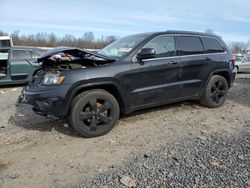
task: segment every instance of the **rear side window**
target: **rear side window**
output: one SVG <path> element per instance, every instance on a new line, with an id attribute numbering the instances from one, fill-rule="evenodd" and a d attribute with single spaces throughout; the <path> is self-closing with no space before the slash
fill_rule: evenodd
<path id="1" fill-rule="evenodd" d="M 142 48 L 154 48 L 154 49 L 156 53 L 156 57 L 158 58 L 163 57 L 169 57 L 174 56 L 176 55 L 175 40 L 173 36 L 159 36 L 153 39 Z"/>
<path id="2" fill-rule="evenodd" d="M 199 37 L 187 36 L 179 36 L 175 38 L 177 38 L 178 50 L 178 55 L 187 55 L 202 54 L 204 53 L 203 48 L 202 42 L 201 41 Z"/>
<path id="3" fill-rule="evenodd" d="M 13 57 L 12 55 L 13 59 L 31 59 L 32 58 L 31 53 L 31 51 L 27 50 L 13 50 Z"/>
<path id="4" fill-rule="evenodd" d="M 215 39 L 211 38 L 202 38 L 202 39 L 204 46 L 205 53 L 218 53 L 223 52 L 225 51 L 221 44 Z"/>

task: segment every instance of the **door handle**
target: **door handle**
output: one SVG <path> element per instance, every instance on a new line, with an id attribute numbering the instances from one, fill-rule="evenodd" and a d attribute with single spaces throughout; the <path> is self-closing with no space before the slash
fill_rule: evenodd
<path id="1" fill-rule="evenodd" d="M 211 58 L 205 57 L 205 61 L 211 61 Z"/>
<path id="2" fill-rule="evenodd" d="M 172 61 L 170 61 L 170 64 L 173 65 L 178 65 L 178 62 Z"/>

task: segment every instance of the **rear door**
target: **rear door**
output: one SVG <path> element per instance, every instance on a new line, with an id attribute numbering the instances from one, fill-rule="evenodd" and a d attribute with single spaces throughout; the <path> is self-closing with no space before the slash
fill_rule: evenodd
<path id="1" fill-rule="evenodd" d="M 178 58 L 176 57 L 175 40 L 174 36 L 163 35 L 156 37 L 146 44 L 143 48 L 154 48 L 156 52 L 156 57 L 151 59 L 147 59 L 143 60 L 143 63 L 133 63 L 133 75 L 130 76 L 131 81 L 132 91 L 131 95 L 133 102 L 134 106 L 141 106 L 152 105 L 171 100 L 178 98 L 180 94 L 179 91 L 179 86 L 177 82 L 179 73 Z"/>
<path id="2" fill-rule="evenodd" d="M 204 56 L 204 51 L 201 39 L 197 36 L 183 36 L 181 35 L 176 37 L 177 53 L 177 54 L 180 58 L 180 64 L 179 62 L 181 73 L 181 77 L 179 77 L 179 79 L 181 90 L 181 96 L 185 98 L 186 97 L 190 97 L 199 95 L 200 87 L 201 89 L 202 80 L 204 80 L 204 72 L 206 72 L 207 61 L 206 56 L 205 54 Z"/>
<path id="3" fill-rule="evenodd" d="M 12 49 L 12 53 L 10 63 L 10 68 L 11 76 L 12 80 L 16 80 L 29 81 L 29 80 L 33 73 L 36 67 L 32 66 L 31 62 L 36 60 L 37 55 L 32 50 L 24 49 Z"/>

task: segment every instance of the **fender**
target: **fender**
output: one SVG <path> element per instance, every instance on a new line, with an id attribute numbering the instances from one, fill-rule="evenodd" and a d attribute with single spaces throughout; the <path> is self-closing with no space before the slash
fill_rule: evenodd
<path id="1" fill-rule="evenodd" d="M 226 73 L 229 79 L 228 81 L 226 77 L 226 80 L 230 83 L 228 83 L 230 87 L 231 80 L 230 73 L 231 72 L 227 69 L 217 69 L 219 70 L 212 71 L 209 75 L 209 76 L 206 80 L 206 82 L 202 88 L 203 91 L 201 92 L 203 93 L 205 88 L 206 88 L 209 81 L 213 75 L 218 75 L 218 73 Z"/>
<path id="2" fill-rule="evenodd" d="M 102 89 L 107 87 L 111 87 L 115 89 L 118 95 L 119 96 L 115 96 L 116 98 L 119 97 L 117 100 L 121 107 L 122 107 L 121 110 L 122 114 L 126 109 L 126 105 L 124 104 L 128 104 L 129 101 L 126 100 L 126 94 L 125 94 L 121 92 L 122 90 L 121 86 L 119 86 L 119 84 L 114 81 L 105 81 L 99 82 L 101 81 L 95 82 L 90 82 L 86 83 L 84 80 L 83 82 L 79 82 L 72 85 L 67 94 L 65 98 L 66 99 L 65 102 L 66 103 L 64 111 L 64 115 L 67 116 L 69 112 L 71 103 L 75 96 L 84 91 L 92 89 L 98 89 L 96 88 Z M 109 92 L 108 89 L 107 91 Z"/>

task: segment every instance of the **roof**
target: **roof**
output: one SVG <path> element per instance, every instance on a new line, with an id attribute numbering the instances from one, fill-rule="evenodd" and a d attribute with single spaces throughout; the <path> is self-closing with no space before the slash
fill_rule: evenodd
<path id="1" fill-rule="evenodd" d="M 182 34 L 189 34 L 196 35 L 209 36 L 216 37 L 214 36 L 218 37 L 218 35 L 208 33 L 202 32 L 189 31 L 175 30 L 169 30 L 165 32 L 167 32 L 167 33 Z"/>
<path id="2" fill-rule="evenodd" d="M 0 36 L 0 40 L 10 40 L 12 38 L 9 36 Z"/>
<path id="3" fill-rule="evenodd" d="M 176 35 L 180 34 L 193 35 L 205 36 L 212 37 L 216 37 L 216 38 L 220 37 L 220 36 L 213 34 L 202 32 L 189 31 L 177 30 L 168 30 L 166 31 L 153 32 L 143 33 L 140 34 L 154 35 L 167 34 L 178 34 Z"/>

